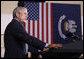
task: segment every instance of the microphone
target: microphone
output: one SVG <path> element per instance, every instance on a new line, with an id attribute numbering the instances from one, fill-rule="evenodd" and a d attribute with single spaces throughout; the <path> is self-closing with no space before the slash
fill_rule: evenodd
<path id="1" fill-rule="evenodd" d="M 70 32 L 69 33 L 65 35 L 68 37 L 71 37 L 72 38 L 76 41 L 80 41 L 80 38 L 76 35 Z"/>

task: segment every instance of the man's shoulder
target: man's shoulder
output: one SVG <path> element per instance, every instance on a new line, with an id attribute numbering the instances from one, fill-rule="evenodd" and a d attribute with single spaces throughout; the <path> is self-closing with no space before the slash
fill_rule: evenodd
<path id="1" fill-rule="evenodd" d="M 7 25 L 10 26 L 16 26 L 20 24 L 21 23 L 16 20 L 16 19 L 12 19 L 12 21 Z"/>
<path id="2" fill-rule="evenodd" d="M 18 23 L 18 21 L 14 19 L 13 18 L 9 24 L 8 24 L 6 28 L 10 28 L 16 26 Z"/>

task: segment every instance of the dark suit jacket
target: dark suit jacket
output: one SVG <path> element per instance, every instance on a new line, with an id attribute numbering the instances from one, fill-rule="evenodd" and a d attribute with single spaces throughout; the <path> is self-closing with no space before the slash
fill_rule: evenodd
<path id="1" fill-rule="evenodd" d="M 8 25 L 6 28 L 4 36 L 4 40 L 5 50 L 5 56 L 3 57 L 8 58 L 24 58 L 25 54 L 24 47 L 25 49 L 25 43 L 26 43 L 31 46 L 41 50 L 43 50 L 44 47 L 46 43 L 45 43 L 34 37 L 29 35 L 25 30 L 21 22 L 20 22 L 15 19 L 13 19 Z"/>

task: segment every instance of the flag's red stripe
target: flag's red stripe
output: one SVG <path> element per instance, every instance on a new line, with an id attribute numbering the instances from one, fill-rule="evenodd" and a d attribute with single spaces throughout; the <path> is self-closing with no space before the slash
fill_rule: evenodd
<path id="1" fill-rule="evenodd" d="M 51 5 L 51 43 L 53 43 L 53 11 L 52 2 Z"/>
<path id="2" fill-rule="evenodd" d="M 33 30 L 32 28 L 33 32 L 33 36 L 35 37 L 35 20 L 33 20 Z"/>
<path id="3" fill-rule="evenodd" d="M 46 43 L 48 43 L 48 3 L 46 3 Z"/>
<path id="4" fill-rule="evenodd" d="M 39 40 L 39 19 L 37 22 L 37 37 Z"/>
<path id="5" fill-rule="evenodd" d="M 42 3 L 42 40 L 44 43 L 44 3 Z"/>
<path id="6" fill-rule="evenodd" d="M 30 35 L 30 20 L 28 20 L 28 32 Z"/>

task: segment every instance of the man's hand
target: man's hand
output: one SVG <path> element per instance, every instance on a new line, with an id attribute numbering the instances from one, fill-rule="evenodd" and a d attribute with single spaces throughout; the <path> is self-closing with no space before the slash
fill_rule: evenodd
<path id="1" fill-rule="evenodd" d="M 49 47 L 47 48 L 53 48 L 51 47 L 56 48 L 62 47 L 62 44 L 51 44 L 47 46 Z"/>
<path id="2" fill-rule="evenodd" d="M 43 51 L 48 51 L 50 47 L 51 49 L 53 47 L 54 48 L 58 48 L 62 47 L 62 44 L 49 44 L 48 47 L 43 49 Z"/>
<path id="3" fill-rule="evenodd" d="M 49 44 L 46 49 L 45 47 L 42 52 L 46 52 L 47 51 L 51 48 L 58 48 L 62 47 L 62 44 Z M 38 58 L 42 58 L 42 55 L 39 55 Z"/>
<path id="4" fill-rule="evenodd" d="M 40 54 L 39 53 L 38 58 L 42 58 L 42 55 Z"/>

